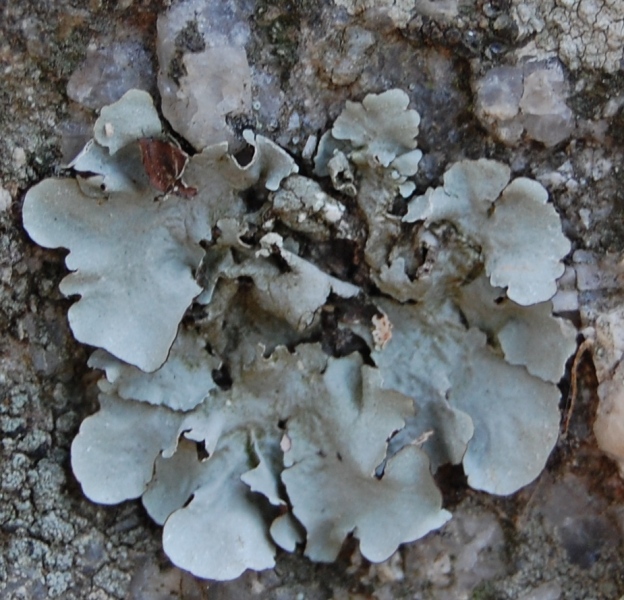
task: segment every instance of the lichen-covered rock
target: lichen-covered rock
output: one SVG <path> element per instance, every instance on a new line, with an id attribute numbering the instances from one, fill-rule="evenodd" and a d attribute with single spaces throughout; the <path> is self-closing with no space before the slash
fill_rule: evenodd
<path id="1" fill-rule="evenodd" d="M 183 314 L 202 289 L 193 278 L 204 255 L 201 243 L 211 240 L 213 227 L 220 218 L 235 214 L 243 207 L 238 192 L 260 181 L 269 189 L 276 189 L 281 179 L 296 170 L 293 160 L 282 150 L 260 136 L 247 136 L 255 148 L 254 157 L 243 167 L 227 153 L 227 144 L 212 146 L 190 160 L 186 177 L 198 192 L 192 202 L 173 193 L 161 201 L 159 191 L 151 186 L 141 161 L 137 142 L 146 135 L 153 135 L 161 130 L 151 98 L 145 93 L 131 90 L 118 102 L 104 109 L 95 126 L 95 137 L 71 165 L 82 177 L 81 184 L 69 179 L 49 179 L 30 189 L 24 203 L 24 224 L 31 237 L 45 247 L 66 247 L 71 250 L 65 262 L 73 272 L 62 281 L 62 292 L 81 297 L 69 312 L 70 325 L 77 339 L 108 351 L 115 356 L 146 371 L 153 371 L 162 365 L 176 336 Z"/>
<path id="2" fill-rule="evenodd" d="M 330 362 L 323 378 L 329 390 L 329 401 L 289 419 L 287 429 L 289 448 L 284 454 L 287 469 L 281 474 L 295 515 L 307 530 L 306 555 L 314 560 L 327 561 L 335 560 L 346 536 L 351 532 L 359 539 L 362 553 L 368 560 L 379 561 L 387 559 L 401 543 L 414 540 L 439 527 L 451 516 L 441 508 L 441 497 L 432 479 L 426 454 L 414 446 L 405 446 L 387 461 L 380 476 L 377 470 L 384 460 L 386 440 L 404 425 L 404 417 L 410 413 L 411 404 L 405 395 L 382 391 L 380 373 L 368 367 L 361 367 L 361 359 L 353 358 Z"/>
<path id="3" fill-rule="evenodd" d="M 254 295 L 260 307 L 281 318 L 298 330 L 304 330 L 310 327 L 318 317 L 318 312 L 331 294 L 344 298 L 352 298 L 360 294 L 360 289 L 353 285 L 339 280 L 326 274 L 314 265 L 281 247 L 282 239 L 276 234 L 269 234 L 260 241 L 265 247 L 266 257 L 279 256 L 289 268 L 284 272 L 267 260 L 248 261 L 239 268 L 233 267 L 223 275 L 231 277 L 248 277 L 254 281 Z"/>
<path id="4" fill-rule="evenodd" d="M 159 469 L 156 475 L 156 486 L 166 486 L 173 490 L 180 485 L 180 472 L 185 477 L 195 480 L 185 496 L 185 502 L 192 494 L 192 499 L 187 505 L 179 507 L 165 520 L 163 534 L 163 548 L 173 563 L 200 577 L 224 580 L 234 579 L 248 569 L 261 570 L 274 566 L 275 549 L 268 536 L 263 511 L 263 503 L 255 496 L 249 493 L 249 488 L 242 480 L 242 476 L 249 467 L 249 458 L 246 449 L 246 436 L 240 434 L 231 436 L 206 462 L 198 463 L 196 449 L 180 450 L 174 463 L 168 468 L 176 470 L 168 478 L 166 473 Z"/>
<path id="5" fill-rule="evenodd" d="M 200 577 L 223 580 L 274 566 L 276 546 L 291 552 L 301 545 L 312 560 L 333 561 L 350 534 L 358 540 L 363 557 L 383 562 L 402 544 L 422 537 L 450 519 L 432 474 L 444 464 L 462 464 L 472 488 L 508 495 L 534 479 L 542 469 L 558 434 L 558 383 L 574 344 L 574 327 L 553 316 L 550 304 L 569 244 L 542 185 L 525 177 L 510 181 L 510 168 L 494 160 L 461 161 L 448 168 L 442 186 L 414 196 L 422 151 L 416 147 L 420 118 L 400 89 L 350 102 L 321 140 L 315 159 L 316 176 L 328 178 L 325 185 L 300 174 L 292 156 L 266 138 L 245 129 L 238 143 L 246 150 L 233 156 L 227 141 L 211 144 L 190 157 L 164 135 L 150 96 L 134 90 L 100 112 L 91 141 L 69 166 L 75 177 L 48 179 L 27 192 L 23 221 L 32 238 L 45 247 L 68 247 L 67 267 L 73 271 L 61 284 L 62 293 L 80 296 L 68 313 L 75 337 L 96 347 L 88 365 L 103 370 L 99 411 L 85 420 L 72 446 L 72 467 L 88 498 L 107 504 L 140 497 L 150 516 L 163 527 L 163 548 L 174 564 Z M 208 117 L 223 120 L 222 107 L 213 107 Z M 212 126 L 194 123 L 199 138 Z M 201 56 L 186 53 L 182 66 Z"/>
<path id="6" fill-rule="evenodd" d="M 159 453 L 171 446 L 172 431 L 176 432 L 181 416 L 165 408 L 153 407 L 145 403 L 127 402 L 113 396 L 101 395 L 100 400 L 100 411 L 84 421 L 79 432 L 72 445 L 72 468 L 86 495 L 93 501 L 106 504 L 112 504 L 141 496 L 152 478 L 154 462 Z"/>
<path id="7" fill-rule="evenodd" d="M 471 283 L 459 289 L 457 299 L 462 312 L 470 326 L 478 327 L 498 342 L 507 362 L 514 365 L 524 365 L 531 374 L 549 382 L 556 383 L 563 377 L 567 360 L 576 349 L 576 329 L 569 321 L 553 316 L 550 303 L 546 302 L 527 307 L 519 305 L 505 297 L 504 289 L 489 286 L 486 277 L 481 276 Z"/>
<path id="8" fill-rule="evenodd" d="M 401 542 L 411 541 L 442 525 L 450 516 L 441 507 L 441 497 L 430 474 L 426 455 L 416 448 L 403 448 L 386 462 L 381 476 L 378 471 L 386 456 L 388 438 L 402 427 L 413 405 L 406 395 L 382 391 L 378 372 L 363 365 L 357 354 L 343 359 L 328 359 L 318 346 L 300 345 L 295 355 L 281 347 L 267 360 L 258 355 L 227 392 L 211 391 L 203 404 L 188 414 L 102 395 L 100 412 L 86 420 L 72 447 L 72 465 L 90 499 L 108 503 L 142 495 L 146 508 L 155 520 L 165 524 L 164 547 L 174 562 L 200 576 L 221 579 L 234 578 L 247 568 L 267 568 L 273 564 L 274 548 L 267 542 L 269 526 L 260 501 L 252 501 L 245 484 L 273 505 L 287 505 L 278 488 L 282 457 L 286 469 L 281 473 L 296 517 L 307 530 L 307 554 L 318 560 L 333 560 L 347 535 L 356 527 L 364 554 L 374 560 L 385 560 Z M 334 515 L 327 511 L 325 492 L 318 497 L 309 493 L 310 484 L 316 489 L 336 489 Z M 133 456 L 132 468 L 122 469 L 118 464 L 127 451 Z M 346 498 L 364 500 L 345 515 L 343 509 Z M 394 516 L 400 510 L 408 518 L 419 515 L 408 528 Z M 250 436 L 256 439 L 252 456 L 246 449 Z M 135 426 L 142 429 L 136 437 L 129 433 Z M 192 441 L 206 452 L 203 460 Z M 228 553 L 216 552 L 218 547 L 230 547 Z M 353 494 L 354 486 L 367 493 Z M 370 494 L 376 494 L 377 501 L 370 503 Z M 287 422 L 285 431 L 277 424 Z"/>
<path id="9" fill-rule="evenodd" d="M 414 398 L 418 416 L 420 410 L 431 411 L 431 405 L 447 406 L 457 412 L 453 440 L 463 440 L 464 446 L 442 458 L 439 450 L 435 450 L 436 464 L 459 458 L 462 462 L 472 487 L 499 494 L 510 494 L 533 480 L 542 469 L 558 435 L 559 421 L 558 401 L 559 392 L 555 384 L 530 375 L 525 368 L 511 366 L 486 344 L 486 334 L 476 328 L 466 329 L 459 310 L 449 302 L 428 308 L 399 304 L 387 300 L 379 304 L 394 325 L 393 336 L 383 350 L 375 351 L 373 357 L 382 375 L 385 387 L 399 391 Z M 417 428 L 417 419 L 410 424 L 415 439 L 433 427 L 433 436 L 422 444 L 425 451 L 440 441 L 434 439 L 444 431 L 443 427 L 429 418 Z M 470 419 L 461 418 L 462 413 Z"/>
<path id="10" fill-rule="evenodd" d="M 552 205 L 547 203 L 548 193 L 537 181 L 519 177 L 509 183 L 509 168 L 495 161 L 482 159 L 478 161 L 460 161 L 445 173 L 443 187 L 428 190 L 426 194 L 411 200 L 404 221 L 409 222 L 421 221 L 426 226 L 437 222 L 450 221 L 456 224 L 463 233 L 475 241 L 482 248 L 485 269 L 494 287 L 506 287 L 508 297 L 521 305 L 530 305 L 549 300 L 556 292 L 556 281 L 564 272 L 563 258 L 570 252 L 570 243 L 563 234 L 559 217 Z"/>
<path id="11" fill-rule="evenodd" d="M 552 56 L 557 53 L 569 69 L 601 69 L 609 73 L 616 73 L 622 67 L 624 38 L 624 13 L 621 3 L 617 0 L 568 0 L 561 2 L 554 0 L 513 0 L 510 13 L 519 30 L 519 39 L 522 41 L 530 38 L 534 54 Z"/>
<path id="12" fill-rule="evenodd" d="M 106 371 L 106 378 L 99 381 L 100 390 L 108 394 L 116 394 L 125 399 L 139 400 L 181 411 L 190 410 L 202 402 L 209 392 L 216 387 L 212 374 L 214 370 L 219 368 L 221 361 L 207 352 L 204 340 L 196 334 L 182 330 L 178 334 L 170 350 L 167 360 L 162 367 L 151 373 L 146 373 L 138 368 L 127 364 L 103 350 L 96 350 L 89 359 L 88 366 Z"/>
<path id="13" fill-rule="evenodd" d="M 328 239 L 332 231 L 339 231 L 342 219 L 346 212 L 345 204 L 325 193 L 316 182 L 305 177 L 295 175 L 284 181 L 281 187 L 272 198 L 272 213 L 292 230 L 299 231 L 316 240 Z"/>
<path id="14" fill-rule="evenodd" d="M 131 143 L 142 138 L 157 137 L 161 135 L 162 128 L 159 117 L 149 94 L 134 89 L 127 92 L 121 100 L 108 106 L 103 107 L 94 126 L 94 139 L 99 145 L 108 149 L 110 155 L 114 155 L 117 151 Z"/>
<path id="15" fill-rule="evenodd" d="M 403 90 L 394 89 L 378 95 L 368 94 L 361 103 L 347 101 L 346 107 L 336 120 L 331 131 L 333 137 L 337 140 L 348 141 L 353 149 L 351 159 L 357 163 L 378 164 L 387 168 L 393 160 L 416 147 L 416 139 L 420 117 L 417 111 L 407 109 L 410 100 Z"/>
<path id="16" fill-rule="evenodd" d="M 61 288 L 67 296 L 81 296 L 69 311 L 70 326 L 76 338 L 85 343 L 105 349 L 115 356 L 144 370 L 153 371 L 163 363 L 175 338 L 180 320 L 193 299 L 202 290 L 194 281 L 192 271 L 199 264 L 203 253 L 191 232 L 199 204 L 191 205 L 178 197 L 167 203 L 155 203 L 149 190 L 139 195 L 120 193 L 103 202 L 85 196 L 74 180 L 58 179 L 45 181 L 30 190 L 24 204 L 24 224 L 31 237 L 42 246 L 71 248 L 65 263 L 73 272 L 64 279 Z"/>
<path id="17" fill-rule="evenodd" d="M 368 94 L 361 103 L 349 102 L 337 119 L 332 129 L 321 138 L 315 159 L 315 173 L 321 176 L 331 175 L 333 185 L 339 191 L 355 197 L 359 208 L 364 214 L 368 230 L 365 252 L 367 262 L 372 269 L 375 282 L 384 292 L 383 282 L 377 278 L 378 272 L 384 269 L 392 246 L 399 236 L 401 225 L 400 218 L 391 213 L 396 196 L 409 197 L 416 187 L 409 178 L 416 174 L 423 153 L 416 146 L 420 120 L 419 112 L 408 108 L 409 98 L 403 90 L 393 89 L 380 94 Z"/>

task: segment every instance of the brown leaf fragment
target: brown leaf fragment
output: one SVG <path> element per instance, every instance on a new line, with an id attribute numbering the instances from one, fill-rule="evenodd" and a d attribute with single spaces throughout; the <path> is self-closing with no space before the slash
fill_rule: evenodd
<path id="1" fill-rule="evenodd" d="M 188 198 L 194 197 L 197 193 L 197 189 L 186 185 L 181 179 L 189 159 L 188 155 L 180 148 L 174 144 L 166 140 L 151 138 L 143 138 L 139 140 L 142 162 L 151 184 L 155 189 L 166 194 L 173 193 Z"/>

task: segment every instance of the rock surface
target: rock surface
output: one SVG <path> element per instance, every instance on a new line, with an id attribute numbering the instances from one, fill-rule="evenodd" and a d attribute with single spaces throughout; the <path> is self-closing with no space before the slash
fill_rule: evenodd
<path id="1" fill-rule="evenodd" d="M 608 382 L 621 358 L 620 349 L 601 356 L 598 344 L 595 375 L 589 351 L 574 364 L 575 398 L 566 430 L 540 479 L 512 497 L 496 498 L 467 490 L 462 474 L 454 470 L 437 474 L 448 507 L 457 514 L 446 528 L 404 548 L 382 565 L 368 565 L 351 545 L 344 548 L 336 564 L 317 566 L 300 557 L 279 555 L 275 569 L 219 584 L 198 580 L 172 567 L 160 553 L 160 534 L 136 502 L 108 508 L 92 504 L 82 494 L 69 468 L 69 448 L 82 420 L 97 409 L 95 381 L 85 367 L 88 352 L 71 337 L 65 316 L 69 303 L 57 290 L 64 272 L 62 252 L 41 250 L 32 244 L 20 227 L 23 192 L 71 157 L 97 116 L 93 111 L 134 86 L 156 90 L 158 19 L 163 19 L 169 4 L 137 0 L 81 5 L 65 0 L 43 4 L 30 1 L 0 5 L 0 288 L 0 372 L 2 445 L 0 463 L 0 599 L 134 600 L 276 598 L 290 599 L 493 598 L 536 600 L 591 598 L 610 600 L 623 594 L 624 487 L 614 464 L 601 453 L 592 432 L 598 399 L 596 378 Z M 238 114 L 226 105 L 221 130 L 233 139 L 248 125 L 280 142 L 299 158 L 308 140 L 324 132 L 348 99 L 402 85 L 422 117 L 420 137 L 425 154 L 417 178 L 418 187 L 437 186 L 449 161 L 493 155 L 510 163 L 515 174 L 535 177 L 547 188 L 577 253 L 569 263 L 576 268 L 581 311 L 570 316 L 591 327 L 623 301 L 617 267 L 624 238 L 622 180 L 624 115 L 624 86 L 621 82 L 624 10 L 618 0 L 513 1 L 510 16 L 493 2 L 458 10 L 459 3 L 407 0 L 400 2 L 257 2 L 239 3 L 188 2 L 189 27 L 178 66 L 194 74 L 192 57 L 220 44 L 195 45 L 194 30 L 205 36 L 218 17 L 233 26 L 218 29 L 239 47 L 237 68 L 248 66 L 252 90 L 239 89 Z M 496 143 L 483 130 L 471 107 L 478 81 L 504 67 L 512 98 L 525 96 L 514 87 L 518 78 L 528 85 L 523 56 L 538 61 L 554 58 L 566 66 L 534 76 L 552 86 L 554 92 L 540 104 L 525 102 L 543 120 L 533 129 L 522 124 L 533 143 L 518 137 L 514 149 Z M 554 127 L 542 116 L 557 113 L 564 120 Z M 491 114 L 507 116 L 505 105 Z"/>

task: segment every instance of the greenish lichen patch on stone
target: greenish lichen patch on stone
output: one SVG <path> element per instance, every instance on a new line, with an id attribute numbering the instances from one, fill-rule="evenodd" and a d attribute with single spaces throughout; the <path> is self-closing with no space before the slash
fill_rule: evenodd
<path id="1" fill-rule="evenodd" d="M 222 580 L 274 566 L 277 546 L 293 553 L 300 545 L 313 561 L 334 561 L 347 537 L 357 538 L 364 558 L 384 562 L 400 545 L 421 538 L 451 518 L 432 474 L 444 464 L 461 464 L 473 489 L 508 495 L 532 481 L 541 471 L 557 438 L 559 419 L 557 383 L 575 346 L 573 326 L 553 315 L 550 303 L 569 245 L 544 188 L 532 179 L 511 177 L 509 167 L 494 160 L 462 161 L 449 166 L 442 186 L 418 193 L 416 180 L 423 153 L 417 146 L 420 117 L 403 90 L 393 89 L 348 103 L 321 141 L 314 161 L 316 179 L 301 174 L 293 157 L 269 139 L 245 129 L 236 154 L 227 140 L 204 144 L 190 158 L 165 138 L 152 99 L 144 92 L 132 91 L 102 110 L 91 141 L 69 166 L 67 176 L 45 180 L 27 192 L 23 212 L 25 228 L 38 245 L 69 248 L 61 292 L 77 299 L 68 312 L 75 338 L 96 347 L 88 365 L 103 371 L 99 411 L 85 420 L 72 446 L 72 467 L 87 497 L 108 505 L 140 497 L 150 516 L 163 527 L 163 549 L 176 565 L 202 578 Z M 142 153 L 146 137 L 163 142 L 154 156 Z M 172 180 L 163 193 L 157 184 L 164 175 Z M 224 115 L 217 106 L 206 122 Z M 189 66 L 198 54 L 185 54 Z"/>

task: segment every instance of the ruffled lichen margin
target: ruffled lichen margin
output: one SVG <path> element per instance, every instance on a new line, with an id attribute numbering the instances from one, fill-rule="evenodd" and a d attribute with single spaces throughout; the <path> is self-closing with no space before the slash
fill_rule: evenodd
<path id="1" fill-rule="evenodd" d="M 69 249 L 61 292 L 78 298 L 69 310 L 69 322 L 76 339 L 97 348 L 88 363 L 103 372 L 99 411 L 85 420 L 72 446 L 72 468 L 89 499 L 109 504 L 140 497 L 151 518 L 163 525 L 163 548 L 174 563 L 200 577 L 231 580 L 247 569 L 270 569 L 278 546 L 291 553 L 301 546 L 311 560 L 334 561 L 347 535 L 358 538 L 363 556 L 373 561 L 385 561 L 398 547 L 442 526 L 450 517 L 432 475 L 443 464 L 462 464 L 471 487 L 496 494 L 511 494 L 538 476 L 558 436 L 558 383 L 575 345 L 575 328 L 553 314 L 550 302 L 570 246 L 544 187 L 530 178 L 512 178 L 509 167 L 493 160 L 463 161 L 450 165 L 439 188 L 419 192 L 413 180 L 423 153 L 417 148 L 419 116 L 402 90 L 390 90 L 348 104 L 320 143 L 315 160 L 316 181 L 299 175 L 294 159 L 268 139 L 246 130 L 244 138 L 254 155 L 243 165 L 221 142 L 190 157 L 183 173 L 184 185 L 198 190 L 193 198 L 155 190 L 142 162 L 141 139 L 166 139 L 151 97 L 135 89 L 100 113 L 91 140 L 62 177 L 44 180 L 26 193 L 23 224 L 34 241 L 44 247 Z M 352 251 L 353 273 L 332 269 L 331 253 Z M 259 208 L 246 200 L 252 195 L 266 199 Z"/>

